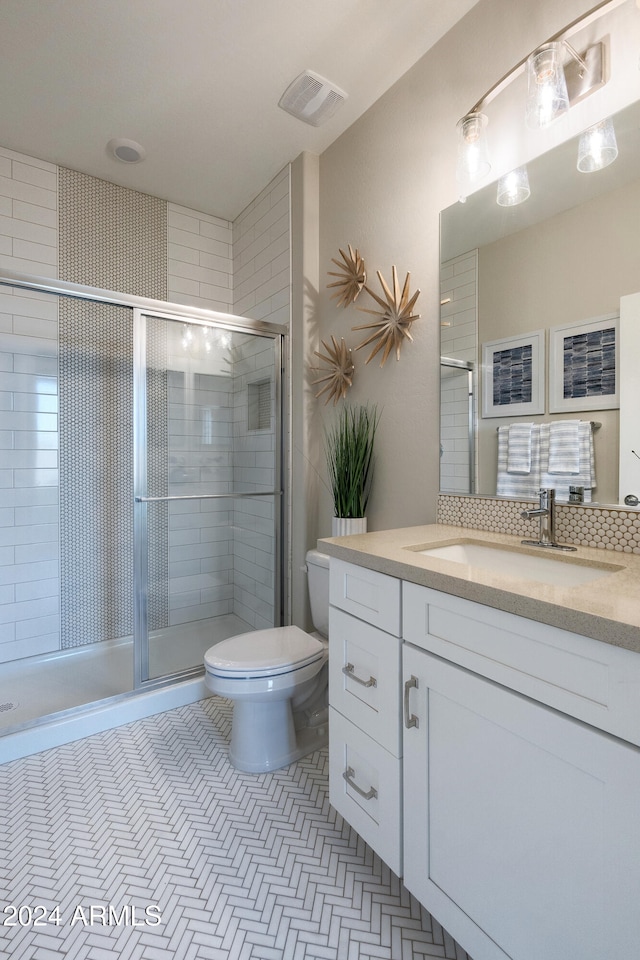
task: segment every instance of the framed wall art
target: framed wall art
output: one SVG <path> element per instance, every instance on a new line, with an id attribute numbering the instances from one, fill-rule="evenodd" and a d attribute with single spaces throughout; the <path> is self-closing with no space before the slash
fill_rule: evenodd
<path id="1" fill-rule="evenodd" d="M 581 322 L 554 327 L 550 330 L 549 387 L 549 409 L 551 413 L 618 408 L 619 404 L 619 314 L 611 314 Z"/>
<path id="2" fill-rule="evenodd" d="M 532 333 L 485 342 L 482 346 L 482 418 L 489 418 L 537 414 L 545 412 L 545 330 L 539 330 Z"/>

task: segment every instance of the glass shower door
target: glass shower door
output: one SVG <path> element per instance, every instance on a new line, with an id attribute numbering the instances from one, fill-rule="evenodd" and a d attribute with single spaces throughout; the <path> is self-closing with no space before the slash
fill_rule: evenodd
<path id="1" fill-rule="evenodd" d="M 135 685 L 201 668 L 205 651 L 215 642 L 238 633 L 279 625 L 282 621 L 281 532 L 281 336 L 247 331 L 225 323 L 193 322 L 138 311 L 135 320 L 135 481 L 134 529 L 136 574 L 135 601 Z"/>
<path id="2" fill-rule="evenodd" d="M 440 493 L 475 493 L 475 470 L 474 377 L 473 362 L 441 356 L 440 375 Z"/>

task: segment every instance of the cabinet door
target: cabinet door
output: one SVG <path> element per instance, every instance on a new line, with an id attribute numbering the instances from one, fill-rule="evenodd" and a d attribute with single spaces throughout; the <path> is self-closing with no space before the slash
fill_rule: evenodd
<path id="1" fill-rule="evenodd" d="M 640 754 L 639 750 L 405 643 L 403 654 L 405 693 L 404 763 L 405 885 L 476 960 L 590 960 L 637 955 L 640 938 L 640 912 L 636 903 L 640 884 L 640 830 L 636 804 L 640 791 Z"/>

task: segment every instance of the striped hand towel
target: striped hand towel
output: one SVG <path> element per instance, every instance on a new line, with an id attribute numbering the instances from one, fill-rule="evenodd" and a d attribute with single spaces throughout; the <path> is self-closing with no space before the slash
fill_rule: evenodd
<path id="1" fill-rule="evenodd" d="M 533 423 L 516 423 L 508 426 L 507 471 L 510 474 L 528 475 L 531 471 L 531 452 Z"/>
<path id="2" fill-rule="evenodd" d="M 507 471 L 508 455 L 509 427 L 505 425 L 498 428 L 498 461 L 496 495 L 506 497 L 516 497 L 528 500 L 537 498 L 541 483 L 539 435 L 539 425 L 533 423 L 531 433 L 531 454 L 530 471 L 526 474 L 512 474 Z"/>
<path id="3" fill-rule="evenodd" d="M 561 420 L 550 423 L 548 473 L 555 475 L 574 475 L 580 473 L 579 429 L 581 421 L 575 420 Z"/>
<path id="4" fill-rule="evenodd" d="M 557 472 L 552 473 L 550 469 L 550 424 L 541 424 L 540 448 L 541 466 L 541 487 L 553 487 L 556 491 L 556 499 L 560 501 L 569 501 L 569 485 L 584 486 L 584 503 L 592 502 L 593 492 L 596 487 L 595 453 L 591 423 L 587 421 L 574 421 L 577 425 L 577 433 L 578 439 L 576 448 L 579 466 L 577 472 L 563 475 Z"/>

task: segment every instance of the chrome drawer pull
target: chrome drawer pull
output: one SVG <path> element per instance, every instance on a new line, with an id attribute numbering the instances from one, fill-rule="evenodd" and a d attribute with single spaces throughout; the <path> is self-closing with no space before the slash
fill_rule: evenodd
<path id="1" fill-rule="evenodd" d="M 351 663 L 347 663 L 347 665 L 342 668 L 342 673 L 359 684 L 365 687 L 377 687 L 377 680 L 372 675 L 366 682 L 354 674 L 355 666 Z"/>
<path id="2" fill-rule="evenodd" d="M 354 769 L 352 767 L 348 766 L 346 770 L 343 774 L 343 778 L 345 779 L 349 786 L 353 788 L 358 794 L 366 800 L 377 798 L 378 794 L 376 790 L 372 785 L 368 791 L 365 791 L 358 786 L 352 779 L 355 773 Z"/>
<path id="3" fill-rule="evenodd" d="M 409 712 L 409 704 L 410 690 L 413 688 L 418 688 L 418 681 L 416 677 L 412 675 L 410 679 L 405 682 L 404 689 L 404 716 L 405 726 L 408 728 L 414 727 L 419 728 L 419 718 Z"/>

